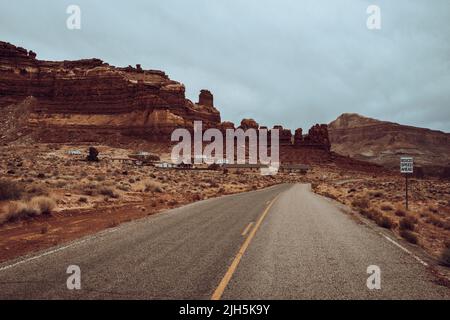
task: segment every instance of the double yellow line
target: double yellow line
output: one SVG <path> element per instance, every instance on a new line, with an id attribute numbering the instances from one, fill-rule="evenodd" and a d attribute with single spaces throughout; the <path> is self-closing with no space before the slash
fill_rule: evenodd
<path id="1" fill-rule="evenodd" d="M 260 226 L 262 222 L 272 206 L 278 198 L 281 195 L 279 194 L 271 201 L 259 218 L 257 222 L 247 238 L 239 250 L 232 263 L 225 274 L 218 286 L 212 295 L 211 300 L 220 300 L 221 297 L 228 284 L 237 268 L 238 264 L 239 264 L 241 259 Z"/>

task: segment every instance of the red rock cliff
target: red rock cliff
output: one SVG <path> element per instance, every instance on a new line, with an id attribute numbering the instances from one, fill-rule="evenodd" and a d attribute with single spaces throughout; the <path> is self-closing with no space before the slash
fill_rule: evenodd
<path id="1" fill-rule="evenodd" d="M 59 127 L 55 134 L 47 136 L 40 134 L 40 140 L 70 140 L 75 135 L 83 136 L 85 129 L 103 131 L 103 140 L 108 133 L 132 136 L 153 140 L 167 139 L 174 128 L 181 126 L 189 127 L 194 120 L 202 120 L 205 127 L 216 126 L 220 123 L 220 114 L 214 106 L 212 93 L 202 89 L 198 103 L 194 104 L 185 97 L 185 88 L 183 84 L 172 80 L 162 71 L 150 70 L 143 70 L 141 66 L 120 68 L 112 66 L 98 59 L 89 59 L 74 61 L 63 61 L 57 62 L 37 60 L 34 52 L 0 41 L 0 109 L 20 103 L 29 97 L 34 98 L 29 124 L 37 128 Z M 92 140 L 96 135 L 85 132 Z"/>

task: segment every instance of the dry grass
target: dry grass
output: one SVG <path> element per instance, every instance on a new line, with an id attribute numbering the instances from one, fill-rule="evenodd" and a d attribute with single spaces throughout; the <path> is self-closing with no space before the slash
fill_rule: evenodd
<path id="1" fill-rule="evenodd" d="M 381 227 L 388 229 L 392 229 L 395 225 L 394 221 L 389 217 L 384 215 L 381 216 L 381 217 L 376 220 L 377 225 L 378 225 Z"/>
<path id="2" fill-rule="evenodd" d="M 431 213 L 429 213 L 425 216 L 427 216 L 426 222 L 435 226 L 443 229 L 450 230 L 450 223 L 438 217 Z"/>
<path id="3" fill-rule="evenodd" d="M 26 191 L 29 195 L 30 196 L 41 196 L 45 195 L 46 197 L 49 193 L 48 190 L 46 186 L 40 183 L 33 183 L 28 186 L 27 185 Z"/>
<path id="4" fill-rule="evenodd" d="M 407 213 L 402 209 L 398 208 L 400 209 L 398 209 L 395 211 L 395 215 L 399 217 L 405 217 Z"/>
<path id="5" fill-rule="evenodd" d="M 368 209 L 370 205 L 369 199 L 366 197 L 360 197 L 362 198 L 358 198 L 352 201 L 351 205 L 354 207 L 358 209 Z"/>
<path id="6" fill-rule="evenodd" d="M 381 210 L 386 211 L 392 211 L 393 209 L 392 205 L 391 205 L 387 203 L 383 203 L 380 207 Z"/>
<path id="7" fill-rule="evenodd" d="M 87 198 L 82 196 L 82 198 L 81 196 L 78 200 L 78 202 L 83 203 L 88 203 L 88 199 Z"/>
<path id="8" fill-rule="evenodd" d="M 412 231 L 408 230 L 400 230 L 400 236 L 407 240 L 409 242 L 413 244 L 417 244 L 418 242 L 418 237 Z"/>
<path id="9" fill-rule="evenodd" d="M 31 207 L 37 208 L 40 212 L 40 214 L 50 214 L 52 211 L 56 206 L 56 202 L 51 198 L 43 196 L 39 196 L 31 199 L 30 204 Z"/>
<path id="10" fill-rule="evenodd" d="M 369 196 L 375 198 L 380 198 L 384 196 L 384 191 L 380 190 L 373 190 L 369 191 Z"/>
<path id="11" fill-rule="evenodd" d="M 37 216 L 39 214 L 39 210 L 35 207 L 30 206 L 28 203 L 20 201 L 15 201 L 9 203 L 6 207 L 6 214 L 2 218 L 1 223 L 14 222 L 19 220 L 23 220 Z"/>
<path id="12" fill-rule="evenodd" d="M 99 194 L 107 197 L 116 199 L 120 197 L 120 196 L 114 188 L 105 186 L 102 186 L 98 191 Z"/>
<path id="13" fill-rule="evenodd" d="M 1 224 L 9 222 L 13 222 L 21 220 L 26 220 L 38 216 L 42 214 L 46 215 L 51 213 L 56 206 L 56 202 L 52 199 L 48 197 L 41 196 L 32 198 L 29 202 L 21 201 L 14 201 L 9 203 L 6 207 L 5 213 L 2 217 L 0 221 Z"/>
<path id="14" fill-rule="evenodd" d="M 403 230 L 414 231 L 415 229 L 416 220 L 410 216 L 409 216 L 401 219 L 399 225 L 400 229 Z"/>
<path id="15" fill-rule="evenodd" d="M 156 181 L 151 180 L 147 180 L 146 182 L 145 180 L 145 192 L 153 192 L 162 193 L 163 191 L 163 189 L 162 184 Z"/>

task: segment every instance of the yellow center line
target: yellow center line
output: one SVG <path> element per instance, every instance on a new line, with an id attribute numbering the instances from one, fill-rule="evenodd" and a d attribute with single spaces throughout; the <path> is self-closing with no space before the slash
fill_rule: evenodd
<path id="1" fill-rule="evenodd" d="M 241 235 L 244 236 L 246 235 L 250 228 L 253 224 L 253 222 L 250 222 L 247 227 L 246 227 Z"/>
<path id="2" fill-rule="evenodd" d="M 280 195 L 279 193 L 269 204 L 261 215 L 257 222 L 255 226 L 250 233 L 241 247 L 227 271 L 216 289 L 212 295 L 211 300 L 220 300 L 222 295 L 233 275 L 242 257 L 256 233 L 262 222 L 272 206 Z"/>

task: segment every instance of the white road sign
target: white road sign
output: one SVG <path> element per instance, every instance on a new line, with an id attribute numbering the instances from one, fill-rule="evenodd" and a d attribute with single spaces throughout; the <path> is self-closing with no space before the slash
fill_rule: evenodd
<path id="1" fill-rule="evenodd" d="M 413 173 L 413 158 L 411 157 L 401 157 L 400 162 L 400 169 L 401 173 Z"/>

